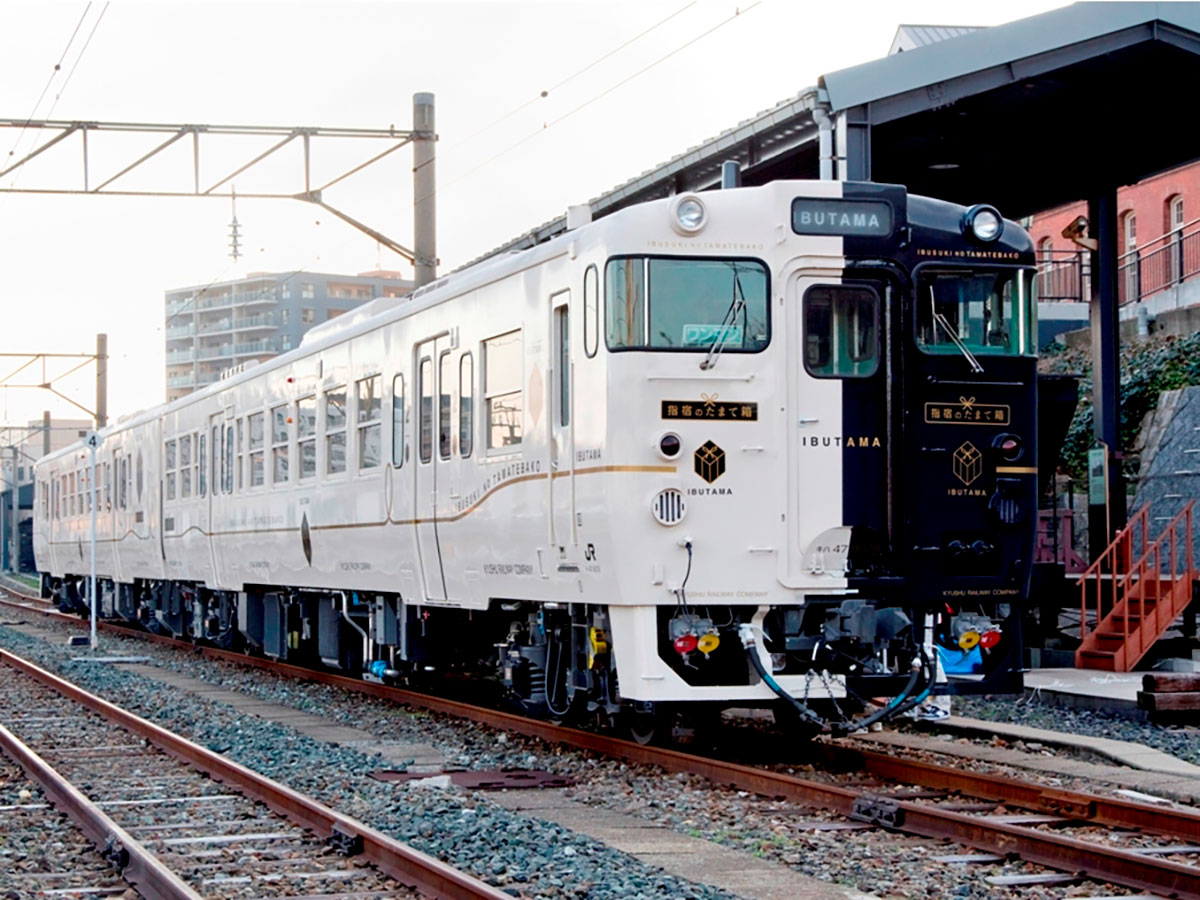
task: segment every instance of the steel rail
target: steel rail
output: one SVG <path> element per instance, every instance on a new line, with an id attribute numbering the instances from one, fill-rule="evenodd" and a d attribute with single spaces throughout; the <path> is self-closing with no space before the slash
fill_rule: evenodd
<path id="1" fill-rule="evenodd" d="M 260 802 L 322 838 L 337 837 L 354 842 L 361 841 L 361 855 L 386 874 L 428 896 L 445 900 L 511 900 L 509 895 L 433 857 L 416 850 L 364 824 L 337 812 L 329 807 L 121 708 L 69 682 L 6 650 L 0 649 L 0 662 L 27 674 L 59 693 L 147 741 L 172 756 L 222 782 L 233 786 L 246 796 Z"/>
<path id="2" fill-rule="evenodd" d="M 1200 900 L 1200 868 L 1032 829 L 842 787 L 810 781 L 766 769 L 649 746 L 471 704 L 210 647 L 105 623 L 111 631 L 186 648 L 212 659 L 265 670 L 288 677 L 341 688 L 547 741 L 682 773 L 697 774 L 719 784 L 849 816 L 854 814 L 856 801 L 884 801 L 899 813 L 898 831 L 951 840 L 989 852 L 1016 856 L 1047 867 L 1137 889 L 1164 893 L 1182 900 Z M 903 782 L 944 788 L 1102 826 L 1138 829 L 1180 837 L 1200 837 L 1200 814 L 1045 787 L 1010 778 L 960 770 L 838 745 L 828 751 L 848 759 L 857 755 L 868 771 Z M 79 624 L 73 615 L 44 611 L 22 604 L 9 604 Z"/>
<path id="3" fill-rule="evenodd" d="M 0 749 L 18 764 L 41 788 L 51 802 L 77 824 L 86 836 L 120 872 L 122 878 L 137 890 L 145 900 L 203 900 L 203 898 L 143 845 L 109 817 L 71 783 L 8 729 L 0 724 Z"/>

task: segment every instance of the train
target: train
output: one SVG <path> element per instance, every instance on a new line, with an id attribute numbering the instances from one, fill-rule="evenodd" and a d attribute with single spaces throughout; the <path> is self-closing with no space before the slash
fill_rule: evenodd
<path id="1" fill-rule="evenodd" d="M 669 722 L 730 707 L 764 707 L 805 733 L 848 731 L 908 711 L 934 694 L 1013 690 L 1021 684 L 1021 612 L 1028 598 L 1038 501 L 1035 256 L 1028 232 L 987 204 L 963 206 L 878 183 L 781 180 L 758 186 L 677 194 L 580 221 L 551 241 L 479 262 L 398 298 L 379 298 L 310 330 L 297 348 L 166 404 L 131 415 L 36 463 L 34 546 L 44 592 L 65 608 L 86 608 L 93 515 L 100 613 L 161 633 L 392 682 L 452 672 L 493 682 L 529 712 L 554 718 L 597 717 L 649 740 Z M 938 672 L 967 654 L 978 661 L 974 677 L 948 680 Z"/>

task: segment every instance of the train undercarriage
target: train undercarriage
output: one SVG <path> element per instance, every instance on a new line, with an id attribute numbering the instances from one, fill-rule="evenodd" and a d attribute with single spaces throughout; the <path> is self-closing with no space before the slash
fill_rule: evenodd
<path id="1" fill-rule="evenodd" d="M 764 704 L 744 701 L 635 702 L 621 697 L 607 606 L 496 600 L 486 612 L 405 604 L 399 595 L 272 588 L 237 592 L 213 590 L 193 583 L 139 580 L 131 584 L 98 581 L 99 615 L 162 635 L 302 665 L 328 668 L 384 682 L 443 688 L 449 679 L 461 693 L 499 695 L 532 716 L 619 729 L 644 742 L 670 735 L 685 738 L 713 725 L 724 707 Z M 935 668 L 917 612 L 849 596 L 787 608 L 661 606 L 657 616 L 657 655 L 685 684 L 701 688 L 766 684 L 774 691 L 775 720 L 798 734 L 843 733 L 907 710 L 924 701 L 935 688 Z M 934 618 L 938 644 L 983 646 L 996 669 L 1015 642 L 985 613 L 949 611 Z M 63 612 L 88 613 L 86 578 L 43 579 L 42 596 L 55 598 Z M 802 676 L 803 692 L 782 690 L 776 677 Z"/>

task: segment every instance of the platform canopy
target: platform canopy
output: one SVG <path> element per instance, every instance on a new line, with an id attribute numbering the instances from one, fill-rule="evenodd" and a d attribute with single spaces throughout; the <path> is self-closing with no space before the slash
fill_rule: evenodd
<path id="1" fill-rule="evenodd" d="M 719 185 L 721 163 L 732 158 L 742 163 L 744 183 L 752 185 L 782 178 L 817 178 L 821 172 L 816 114 L 827 113 L 834 123 L 834 178 L 905 184 L 911 191 L 963 203 L 990 202 L 1013 218 L 1095 195 L 1100 190 L 1127 184 L 1200 157 L 1188 119 L 1191 99 L 1200 95 L 1200 3 L 1087 2 L 995 27 L 967 31 L 862 65 L 826 74 L 814 86 L 590 201 L 594 218 L 627 205 L 688 190 L 704 190 Z M 566 229 L 564 216 L 534 228 L 493 251 L 499 253 L 541 242 Z"/>

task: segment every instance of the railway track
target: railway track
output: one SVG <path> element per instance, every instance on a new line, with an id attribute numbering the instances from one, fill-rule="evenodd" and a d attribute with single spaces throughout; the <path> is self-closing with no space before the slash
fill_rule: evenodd
<path id="1" fill-rule="evenodd" d="M 510 896 L 298 793 L 91 694 L 13 654 L 0 649 L 0 662 L 6 670 L 0 682 L 0 706 L 8 711 L 0 731 L 0 749 L 32 779 L 55 807 L 66 813 L 101 852 L 83 867 L 85 878 L 93 873 L 100 882 L 90 893 L 121 893 L 131 885 L 145 900 L 233 900 L 303 896 L 308 900 L 407 900 L 421 895 L 448 900 L 501 900 Z M 93 863 L 102 858 L 115 868 L 104 876 Z M 126 883 L 115 887 L 116 871 Z"/>
<path id="2" fill-rule="evenodd" d="M 1019 858 L 1059 872 L 1186 900 L 1200 900 L 1200 867 L 1187 862 L 1200 859 L 1200 813 L 1045 786 L 1008 777 L 951 768 L 839 744 L 814 746 L 826 766 L 848 775 L 841 784 L 816 781 L 762 767 L 639 744 L 466 703 L 206 647 L 135 631 L 147 640 L 185 647 L 215 660 L 266 669 L 283 676 L 325 684 L 564 745 L 671 771 L 701 775 L 714 783 L 811 808 L 829 810 L 865 827 L 875 827 L 953 842 L 981 851 L 972 861 Z M 129 635 L 129 629 L 105 623 L 108 628 Z M 77 624 L 79 619 L 51 612 Z M 18 603 L 24 610 L 43 611 Z"/>

